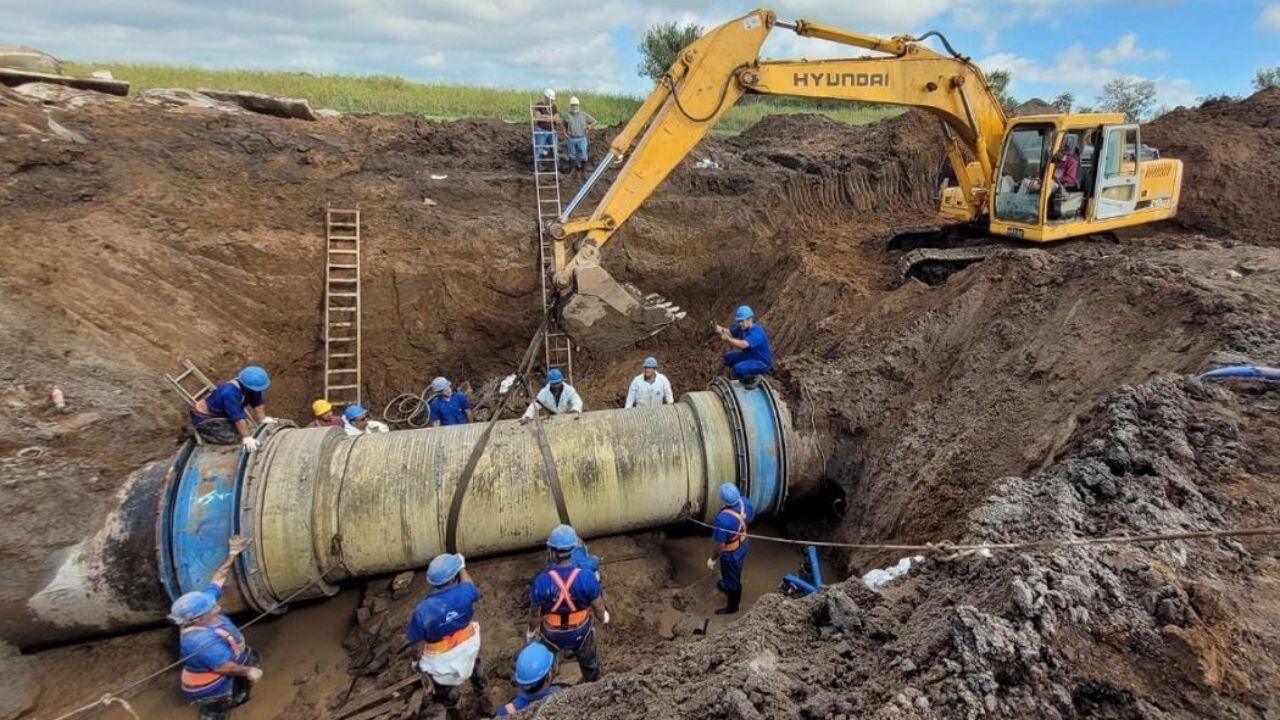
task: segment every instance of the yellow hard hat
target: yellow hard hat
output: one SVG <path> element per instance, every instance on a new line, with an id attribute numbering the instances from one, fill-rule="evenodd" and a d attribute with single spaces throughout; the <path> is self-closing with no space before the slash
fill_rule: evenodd
<path id="1" fill-rule="evenodd" d="M 331 403 L 324 399 L 318 399 L 312 403 L 313 414 L 318 418 L 332 411 L 333 407 Z"/>

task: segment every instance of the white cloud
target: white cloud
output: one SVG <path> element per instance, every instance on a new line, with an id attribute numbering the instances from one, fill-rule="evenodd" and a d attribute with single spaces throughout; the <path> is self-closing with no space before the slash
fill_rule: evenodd
<path id="1" fill-rule="evenodd" d="M 1274 3 L 1265 7 L 1260 15 L 1257 23 L 1259 27 L 1265 30 L 1280 32 L 1280 3 Z"/>
<path id="2" fill-rule="evenodd" d="M 445 56 L 443 52 L 432 52 L 420 56 L 413 61 L 419 66 L 432 69 L 440 69 L 446 66 Z"/>
<path id="3" fill-rule="evenodd" d="M 1115 45 L 1098 51 L 1097 56 L 1102 63 L 1109 65 L 1113 65 L 1128 61 L 1161 61 L 1169 59 L 1169 53 L 1161 50 L 1147 50 L 1139 47 L 1137 34 L 1127 34 L 1120 37 Z"/>

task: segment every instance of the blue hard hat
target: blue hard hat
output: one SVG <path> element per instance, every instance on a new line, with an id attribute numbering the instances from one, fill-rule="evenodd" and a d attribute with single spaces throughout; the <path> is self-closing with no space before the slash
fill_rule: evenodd
<path id="1" fill-rule="evenodd" d="M 270 379 L 266 370 L 259 366 L 251 365 L 242 369 L 237 376 L 237 381 L 244 387 L 254 391 L 259 392 L 266 390 L 270 384 Z"/>
<path id="2" fill-rule="evenodd" d="M 352 422 L 366 415 L 367 415 L 367 410 L 362 406 L 358 404 L 353 404 L 346 407 L 343 412 L 343 416 L 348 422 Z"/>
<path id="3" fill-rule="evenodd" d="M 657 359 L 651 356 L 644 359 L 643 367 L 647 369 L 656 369 L 658 365 Z"/>
<path id="4" fill-rule="evenodd" d="M 561 370 L 557 368 L 552 368 L 547 375 L 547 379 L 548 383 L 553 384 L 564 383 L 564 376 Z"/>
<path id="5" fill-rule="evenodd" d="M 718 493 L 720 499 L 727 505 L 732 505 L 737 503 L 741 498 L 739 490 L 733 483 L 724 483 L 719 486 Z"/>
<path id="6" fill-rule="evenodd" d="M 548 547 L 554 550 L 565 551 L 573 550 L 578 544 L 578 538 L 574 529 L 570 525 L 560 524 L 550 534 L 546 543 Z"/>
<path id="7" fill-rule="evenodd" d="M 427 580 L 431 585 L 436 586 L 447 584 L 455 578 L 464 566 L 464 560 L 460 554 L 439 554 L 430 563 L 426 573 Z"/>
<path id="8" fill-rule="evenodd" d="M 169 619 L 177 625 L 184 625 L 212 611 L 217 605 L 217 601 L 212 594 L 202 591 L 187 592 L 172 603 Z"/>
<path id="9" fill-rule="evenodd" d="M 526 646 L 518 653 L 515 663 L 515 671 L 512 678 L 515 685 L 526 687 L 535 685 L 541 682 L 551 670 L 556 656 L 544 645 L 536 641 Z"/>
<path id="10" fill-rule="evenodd" d="M 735 314 L 735 320 L 740 322 L 754 317 L 754 312 L 750 306 L 744 305 L 738 307 Z"/>

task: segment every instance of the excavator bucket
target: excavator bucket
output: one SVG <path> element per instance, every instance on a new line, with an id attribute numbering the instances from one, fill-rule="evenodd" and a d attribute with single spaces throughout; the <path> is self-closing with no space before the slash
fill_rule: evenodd
<path id="1" fill-rule="evenodd" d="M 578 268 L 574 275 L 575 292 L 563 297 L 559 305 L 559 322 L 561 330 L 570 336 L 577 345 L 596 351 L 608 350 L 626 347 L 659 332 L 672 323 L 684 317 L 686 313 L 659 296 L 642 294 L 635 286 L 618 282 L 603 268 L 593 264 Z"/>

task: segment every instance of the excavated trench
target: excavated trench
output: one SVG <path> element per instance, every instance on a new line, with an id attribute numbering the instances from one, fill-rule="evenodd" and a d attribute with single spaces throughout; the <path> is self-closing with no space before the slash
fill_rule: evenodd
<path id="1" fill-rule="evenodd" d="M 1278 256 L 1253 225 L 1237 239 L 1158 231 L 1055 250 L 1003 251 L 934 285 L 898 282 L 889 237 L 928 227 L 941 148 L 933 120 L 914 114 L 862 129 L 813 118 L 771 118 L 739 137 L 700 148 L 721 170 L 682 167 L 605 251 L 613 274 L 689 309 L 686 321 L 626 352 L 578 358 L 575 379 L 590 407 L 618 407 L 641 358 L 656 354 L 679 391 L 702 389 L 720 369 L 709 324 L 743 301 L 755 306 L 781 357 L 777 376 L 795 421 L 822 436 L 828 490 L 760 531 L 797 538 L 873 543 L 1012 538 L 1274 523 L 1275 392 L 1262 386 L 1233 392 L 1181 379 L 1213 362 L 1261 361 L 1280 348 Z M 432 123 L 400 118 L 350 117 L 313 123 L 116 105 L 50 111 L 6 99 L 0 118 L 13 141 L 0 146 L 0 212 L 7 218 L 3 262 L 4 399 L 11 410 L 0 421 L 8 518 L 0 534 L 5 570 L 14 580 L 0 594 L 6 617 L 99 520 L 128 470 L 170 452 L 181 414 L 157 378 L 188 356 L 220 376 L 251 360 L 273 370 L 272 413 L 301 418 L 319 380 L 320 220 L 324 204 L 359 204 L 365 212 L 365 365 L 372 408 L 443 373 L 477 387 L 511 370 L 536 322 L 537 285 L 522 130 L 490 122 Z M 761 600 L 741 621 L 700 626 L 718 599 L 704 568 L 706 537 L 685 526 L 596 541 L 613 618 L 602 645 L 608 679 L 544 706 L 543 717 L 1235 717 L 1272 712 L 1277 642 L 1274 542 L 1125 549 L 1101 556 L 1049 551 L 979 564 L 929 563 L 883 594 L 850 581 L 818 598 L 791 600 L 771 592 L 800 559 L 791 547 L 757 543 L 748 566 L 748 601 Z M 267 678 L 237 717 L 333 718 L 336 708 L 403 679 L 402 622 L 424 589 L 420 573 L 405 587 L 381 577 L 248 631 L 266 659 Z M 171 659 L 173 631 L 162 629 L 5 660 L 18 710 L 50 717 Z M 522 594 L 539 560 L 534 552 L 475 562 L 494 700 L 503 699 L 510 660 L 523 640 Z M 828 577 L 838 580 L 898 561 L 895 551 L 824 552 Z M 1169 156 L 1210 153 L 1182 125 L 1212 121 L 1198 114 L 1152 128 Z M 133 697 L 143 718 L 182 711 L 171 677 Z M 1248 119 L 1271 111 L 1274 92 L 1216 123 L 1275 134 Z M 88 145 L 45 140 L 43 113 L 87 136 Z M 56 384 L 68 395 L 72 412 L 56 413 L 42 398 Z M 1198 204 L 1188 211 L 1190 231 L 1213 232 Z M 90 667 L 125 669 L 86 687 Z M 376 717 L 403 717 L 412 692 Z"/>

